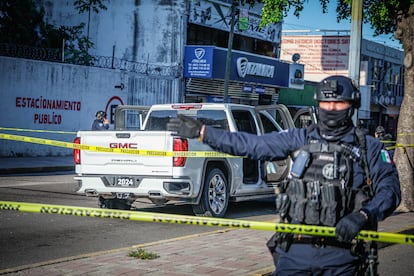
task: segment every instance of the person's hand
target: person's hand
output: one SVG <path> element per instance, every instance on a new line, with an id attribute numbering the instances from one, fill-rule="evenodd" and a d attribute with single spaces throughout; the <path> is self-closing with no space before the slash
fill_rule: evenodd
<path id="1" fill-rule="evenodd" d="M 340 220 L 336 226 L 336 236 L 339 242 L 351 242 L 353 238 L 355 238 L 359 231 L 363 229 L 363 228 L 367 223 L 367 217 L 360 212 L 354 212 L 344 217 Z"/>
<path id="2" fill-rule="evenodd" d="M 104 118 L 103 123 L 105 124 L 109 124 L 109 122 L 107 118 Z"/>
<path id="3" fill-rule="evenodd" d="M 200 136 L 200 132 L 203 125 L 201 122 L 194 119 L 190 117 L 180 114 L 176 117 L 178 118 L 171 118 L 167 124 L 167 130 L 170 131 L 175 132 L 177 136 L 183 137 L 186 138 L 196 138 Z"/>

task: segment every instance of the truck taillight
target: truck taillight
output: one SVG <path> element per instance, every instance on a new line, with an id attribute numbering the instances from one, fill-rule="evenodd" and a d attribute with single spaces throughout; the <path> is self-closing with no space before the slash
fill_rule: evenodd
<path id="1" fill-rule="evenodd" d="M 173 146 L 173 150 L 176 151 L 188 151 L 188 139 L 174 138 Z M 184 166 L 186 161 L 186 157 L 173 157 L 173 166 L 178 167 L 182 167 Z"/>
<path id="2" fill-rule="evenodd" d="M 202 108 L 202 104 L 173 104 L 171 107 L 174 109 L 185 110 L 200 109 Z"/>
<path id="3" fill-rule="evenodd" d="M 81 151 L 82 150 L 74 148 L 76 149 L 73 150 L 73 156 L 75 164 L 80 164 L 81 162 L 80 157 L 81 159 L 80 155 Z M 80 144 L 80 137 L 77 137 L 75 138 L 73 143 L 76 144 Z"/>

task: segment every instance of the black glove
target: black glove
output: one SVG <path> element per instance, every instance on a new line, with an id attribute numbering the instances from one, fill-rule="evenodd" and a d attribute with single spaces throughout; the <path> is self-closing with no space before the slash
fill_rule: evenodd
<path id="1" fill-rule="evenodd" d="M 196 138 L 200 136 L 200 131 L 203 125 L 201 122 L 194 119 L 190 117 L 180 114 L 176 117 L 178 118 L 171 118 L 167 124 L 167 130 L 170 131 L 175 132 L 178 136 L 186 138 Z"/>
<path id="2" fill-rule="evenodd" d="M 339 220 L 338 224 L 336 226 L 336 236 L 339 242 L 351 242 L 353 238 L 355 238 L 359 231 L 363 229 L 363 228 L 367 223 L 367 218 L 362 213 L 358 212 L 354 212 Z"/>

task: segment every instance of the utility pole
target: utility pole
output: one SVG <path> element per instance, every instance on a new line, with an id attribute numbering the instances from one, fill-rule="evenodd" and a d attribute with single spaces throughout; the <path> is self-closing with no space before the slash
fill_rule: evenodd
<path id="1" fill-rule="evenodd" d="M 361 48 L 362 28 L 362 8 L 363 0 L 352 0 L 351 11 L 351 25 L 350 46 L 348 68 L 348 76 L 354 81 L 355 85 L 359 88 L 360 84 L 359 82 L 360 78 L 360 52 Z M 356 126 L 358 119 L 358 112 L 359 111 L 355 110 L 353 118 L 354 123 Z"/>
<path id="2" fill-rule="evenodd" d="M 230 29 L 228 41 L 228 46 L 226 60 L 225 76 L 224 87 L 224 103 L 228 102 L 227 101 L 228 95 L 228 90 L 230 74 L 231 64 L 232 49 L 233 45 L 234 32 L 235 20 L 236 6 L 233 0 L 231 7 L 231 16 Z"/>

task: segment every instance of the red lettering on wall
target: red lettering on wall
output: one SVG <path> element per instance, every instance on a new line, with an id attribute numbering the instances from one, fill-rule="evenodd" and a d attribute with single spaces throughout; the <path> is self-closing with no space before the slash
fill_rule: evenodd
<path id="1" fill-rule="evenodd" d="M 55 114 L 54 112 L 51 114 L 37 114 L 39 113 L 34 114 L 34 123 L 37 124 L 51 124 L 60 125 L 62 122 L 62 116 L 59 114 Z"/>

